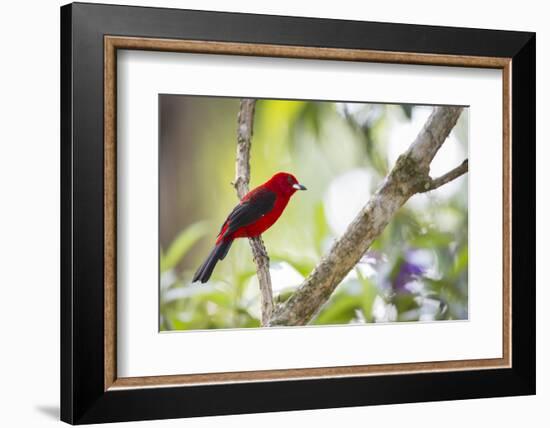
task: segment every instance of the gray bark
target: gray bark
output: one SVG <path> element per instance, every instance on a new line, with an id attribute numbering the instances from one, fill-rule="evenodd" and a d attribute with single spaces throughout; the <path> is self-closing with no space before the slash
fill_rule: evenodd
<path id="1" fill-rule="evenodd" d="M 431 190 L 459 176 L 467 171 L 467 162 L 439 179 L 431 179 L 429 175 L 430 163 L 455 125 L 462 111 L 460 107 L 436 107 L 421 131 L 405 153 L 399 157 L 394 167 L 368 202 L 360 211 L 344 233 L 335 243 L 310 274 L 287 301 L 275 308 L 269 326 L 286 325 L 306 325 L 327 301 L 338 285 L 357 263 L 375 239 L 379 236 L 401 206 L 414 194 Z"/>

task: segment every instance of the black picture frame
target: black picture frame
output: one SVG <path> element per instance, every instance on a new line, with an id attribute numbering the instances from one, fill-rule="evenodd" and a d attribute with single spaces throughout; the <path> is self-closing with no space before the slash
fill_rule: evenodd
<path id="1" fill-rule="evenodd" d="M 535 33 L 259 15 L 76 3 L 61 7 L 61 420 L 76 424 L 340 407 L 535 394 Z M 114 390 L 104 390 L 104 237 L 104 162 L 103 139 L 104 39 L 107 35 L 356 49 L 434 54 L 502 57 L 512 58 L 512 297 L 512 368 L 373 376 Z"/>

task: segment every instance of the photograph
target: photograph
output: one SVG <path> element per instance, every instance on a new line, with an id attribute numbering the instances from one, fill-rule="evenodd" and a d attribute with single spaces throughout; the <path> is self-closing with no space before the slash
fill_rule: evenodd
<path id="1" fill-rule="evenodd" d="M 468 184 L 467 163 L 469 139 L 468 106 L 460 106 L 452 119 L 438 106 L 425 105 L 314 100 L 266 99 L 169 94 L 158 94 L 159 184 L 159 326 L 160 332 L 218 329 L 411 322 L 468 321 Z M 399 180 L 412 187 L 405 155 L 416 138 L 428 138 L 434 127 L 447 127 L 448 136 L 429 165 L 429 177 L 441 177 L 415 185 L 422 188 L 403 191 L 408 196 L 394 207 L 391 192 L 400 192 Z"/>

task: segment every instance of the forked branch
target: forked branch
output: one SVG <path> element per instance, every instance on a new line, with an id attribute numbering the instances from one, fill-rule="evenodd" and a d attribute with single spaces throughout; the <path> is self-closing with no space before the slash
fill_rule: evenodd
<path id="1" fill-rule="evenodd" d="M 457 167 L 445 174 L 439 177 L 434 179 L 430 179 L 425 185 L 423 192 L 427 192 L 436 189 L 468 172 L 468 159 L 466 159 Z"/>
<path id="2" fill-rule="evenodd" d="M 405 153 L 399 157 L 393 169 L 383 181 L 377 191 L 360 211 L 344 233 L 335 243 L 310 274 L 287 301 L 276 308 L 268 325 L 303 325 L 309 322 L 329 298 L 338 285 L 357 263 L 375 239 L 379 236 L 401 206 L 414 194 L 434 189 L 465 173 L 467 169 L 467 163 L 435 180 L 430 178 L 429 171 L 431 162 L 455 125 L 462 111 L 460 107 L 439 107 L 434 109 L 421 131 Z"/>

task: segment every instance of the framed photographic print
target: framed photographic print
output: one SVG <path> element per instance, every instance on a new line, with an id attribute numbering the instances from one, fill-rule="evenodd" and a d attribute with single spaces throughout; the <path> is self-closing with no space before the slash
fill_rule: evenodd
<path id="1" fill-rule="evenodd" d="M 73 424 L 535 394 L 535 35 L 531 33 L 75 3 L 61 8 L 61 150 L 62 162 L 61 418 Z"/>

